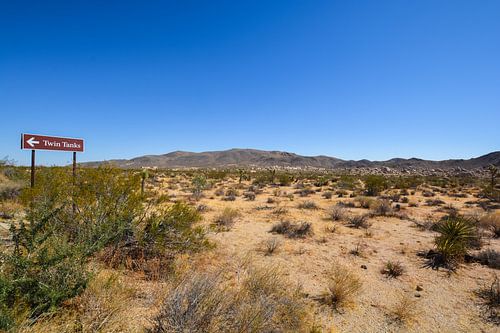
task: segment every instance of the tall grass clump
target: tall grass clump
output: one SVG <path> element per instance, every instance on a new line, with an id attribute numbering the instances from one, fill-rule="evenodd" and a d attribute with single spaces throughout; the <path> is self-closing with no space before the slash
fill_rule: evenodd
<path id="1" fill-rule="evenodd" d="M 338 310 L 351 304 L 354 302 L 355 298 L 360 292 L 362 287 L 362 283 L 358 276 L 346 267 L 337 264 L 328 272 L 326 290 L 319 296 L 319 300 L 323 303 L 331 306 L 335 309 Z"/>
<path id="2" fill-rule="evenodd" d="M 300 290 L 288 281 L 283 273 L 274 267 L 246 267 L 243 271 L 239 272 L 239 278 L 230 288 L 226 280 L 222 278 L 223 272 L 211 273 L 194 273 L 178 282 L 166 294 L 159 312 L 153 320 L 149 333 L 180 332 L 208 333 L 217 332 L 307 332 L 308 316 L 304 302 L 300 296 Z"/>

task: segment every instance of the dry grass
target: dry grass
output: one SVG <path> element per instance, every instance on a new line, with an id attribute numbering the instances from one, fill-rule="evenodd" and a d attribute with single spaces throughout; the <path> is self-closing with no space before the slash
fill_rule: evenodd
<path id="1" fill-rule="evenodd" d="M 348 226 L 354 228 L 362 228 L 366 229 L 370 227 L 372 225 L 371 224 L 368 219 L 369 219 L 369 215 L 365 214 L 361 215 L 354 215 L 349 217 L 348 220 Z"/>
<path id="2" fill-rule="evenodd" d="M 265 255 L 271 255 L 277 252 L 279 247 L 281 246 L 281 241 L 276 237 L 271 237 L 262 242 L 260 246 L 261 251 L 265 253 Z"/>
<path id="3" fill-rule="evenodd" d="M 134 291 L 126 285 L 116 272 L 105 270 L 98 273 L 91 282 L 83 294 L 72 300 L 64 307 L 57 311 L 41 317 L 34 323 L 28 321 L 20 327 L 19 332 L 26 333 L 63 332 L 71 333 L 76 332 L 96 333 L 99 332 L 134 332 L 137 328 L 131 327 L 132 322 L 128 320 L 124 320 L 127 316 L 127 312 L 129 309 L 129 301 L 134 297 Z"/>
<path id="4" fill-rule="evenodd" d="M 198 273 L 192 272 L 173 287 L 167 293 L 160 311 L 153 320 L 150 333 L 177 332 L 209 333 L 214 332 L 276 332 L 280 331 L 297 332 L 306 332 L 308 324 L 308 314 L 303 301 L 300 297 L 300 290 L 289 282 L 281 271 L 274 267 L 266 267 L 246 266 L 240 273 L 240 278 L 235 285 L 229 286 L 222 277 L 224 272 L 212 273 Z"/>
<path id="5" fill-rule="evenodd" d="M 315 202 L 310 200 L 309 200 L 299 203 L 298 208 L 301 209 L 314 209 L 314 210 L 319 208 Z"/>
<path id="6" fill-rule="evenodd" d="M 284 235 L 290 238 L 303 238 L 312 235 L 312 227 L 311 223 L 307 222 L 294 223 L 287 221 L 282 221 L 273 225 L 270 232 Z"/>
<path id="7" fill-rule="evenodd" d="M 354 303 L 355 298 L 360 292 L 362 287 L 362 283 L 358 276 L 345 267 L 335 263 L 333 267 L 329 272 L 327 278 L 327 286 L 325 291 L 319 296 L 319 300 L 323 303 L 328 305 L 338 310 Z"/>
<path id="8" fill-rule="evenodd" d="M 240 214 L 238 210 L 228 207 L 227 207 L 223 209 L 223 211 L 215 218 L 214 223 L 214 225 L 220 229 L 224 230 L 228 230 L 233 226 Z"/>
<path id="9" fill-rule="evenodd" d="M 392 305 L 389 309 L 388 315 L 390 319 L 401 325 L 405 325 L 410 323 L 410 322 L 414 321 L 418 314 L 416 307 L 416 301 L 410 296 L 405 294 L 401 294 Z"/>
<path id="10" fill-rule="evenodd" d="M 477 291 L 477 295 L 481 301 L 482 308 L 484 312 L 483 314 L 486 319 L 490 321 L 496 325 L 500 325 L 500 281 L 497 275 L 495 275 L 492 282 L 488 285 L 486 285 Z"/>
<path id="11" fill-rule="evenodd" d="M 345 219 L 347 214 L 345 208 L 341 206 L 337 205 L 331 208 L 329 212 L 329 217 L 334 221 L 341 221 Z"/>
<path id="12" fill-rule="evenodd" d="M 492 233 L 495 238 L 499 238 L 500 236 L 500 212 L 496 211 L 491 213 L 484 216 L 480 219 L 480 225 L 484 228 L 492 232 Z"/>

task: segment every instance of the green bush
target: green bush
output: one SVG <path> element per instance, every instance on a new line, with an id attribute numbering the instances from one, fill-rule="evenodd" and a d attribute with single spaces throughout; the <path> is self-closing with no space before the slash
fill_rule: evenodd
<path id="1" fill-rule="evenodd" d="M 365 178 L 364 183 L 365 181 L 365 187 L 366 195 L 371 196 L 376 196 L 382 191 L 388 188 L 388 183 L 385 177 L 376 175 L 370 175 Z"/>
<path id="2" fill-rule="evenodd" d="M 131 172 L 111 168 L 81 169 L 74 181 L 68 168 L 41 168 L 37 174 L 36 188 L 24 190 L 21 196 L 22 201 L 27 208 L 25 218 L 11 227 L 12 247 L 0 255 L 0 329 L 8 329 L 24 318 L 33 318 L 60 305 L 64 301 L 81 293 L 85 288 L 90 277 L 87 266 L 90 256 L 103 252 L 122 255 L 123 263 L 138 259 L 163 258 L 171 260 L 176 253 L 200 249 L 207 244 L 203 230 L 193 225 L 200 219 L 199 213 L 192 207 L 184 203 L 177 203 L 154 213 L 150 211 L 152 204 L 146 204 L 140 190 L 140 176 Z"/>

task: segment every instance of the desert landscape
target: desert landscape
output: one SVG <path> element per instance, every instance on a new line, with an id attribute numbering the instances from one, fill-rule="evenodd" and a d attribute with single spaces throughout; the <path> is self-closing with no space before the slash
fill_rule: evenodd
<path id="1" fill-rule="evenodd" d="M 3 0 L 0 9 L 0 333 L 484 333 L 500 333 L 500 1 L 304 0 L 63 1 Z"/>
<path id="2" fill-rule="evenodd" d="M 73 187 L 69 168 L 42 168 L 38 174 L 38 191 L 26 188 L 27 169 L 3 164 L 1 182 L 0 226 L 2 235 L 1 319 L 2 328 L 22 332 L 277 332 L 495 332 L 499 323 L 500 211 L 497 167 L 490 165 L 480 171 L 485 176 L 358 174 L 334 170 L 234 169 L 118 169 L 108 165 L 95 168 L 79 168 L 77 188 Z"/>

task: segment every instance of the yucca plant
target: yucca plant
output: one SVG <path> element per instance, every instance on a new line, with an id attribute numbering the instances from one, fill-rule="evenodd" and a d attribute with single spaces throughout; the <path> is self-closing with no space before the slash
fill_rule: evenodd
<path id="1" fill-rule="evenodd" d="M 453 266 L 458 261 L 464 257 L 467 253 L 474 235 L 474 227 L 470 221 L 461 217 L 448 217 L 440 222 L 437 226 L 436 231 L 440 234 L 435 240 L 437 251 L 440 254 L 442 262 L 447 266 Z"/>

